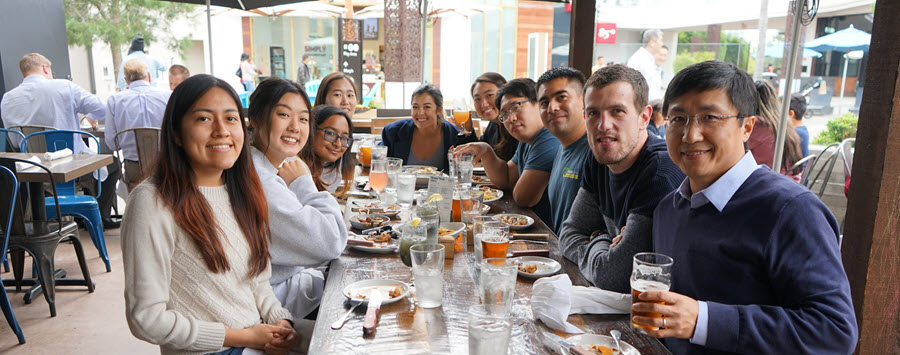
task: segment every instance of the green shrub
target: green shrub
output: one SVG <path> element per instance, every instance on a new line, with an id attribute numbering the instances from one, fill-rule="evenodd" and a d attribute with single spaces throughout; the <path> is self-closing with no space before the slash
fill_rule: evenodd
<path id="1" fill-rule="evenodd" d="M 827 129 L 819 134 L 813 141 L 814 144 L 827 145 L 833 143 L 838 143 L 848 138 L 854 138 L 856 135 L 858 123 L 858 115 L 849 112 L 833 118 L 827 122 Z"/>
<path id="2" fill-rule="evenodd" d="M 690 65 L 706 61 L 715 59 L 717 53 L 710 51 L 699 51 L 697 52 L 685 52 L 677 54 L 673 64 L 673 68 L 675 73 L 679 72 L 683 69 Z"/>

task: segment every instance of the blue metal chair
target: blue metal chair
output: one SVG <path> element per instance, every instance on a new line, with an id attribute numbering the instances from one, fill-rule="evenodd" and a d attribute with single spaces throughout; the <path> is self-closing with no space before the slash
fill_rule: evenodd
<path id="1" fill-rule="evenodd" d="M 92 241 L 97 248 L 108 272 L 110 272 L 111 268 L 104 237 L 102 219 L 96 197 L 101 194 L 100 181 L 97 182 L 96 196 L 76 194 L 76 184 L 74 180 L 68 182 L 56 183 L 58 194 L 59 208 L 64 215 L 72 215 L 84 218 L 86 227 L 90 233 Z M 21 145 L 21 152 L 53 152 L 67 148 L 74 150 L 74 135 L 81 135 L 93 140 L 99 148 L 99 140 L 90 133 L 79 131 L 63 130 L 37 132 L 27 135 Z M 46 198 L 46 209 L 48 218 L 53 218 L 56 214 L 55 200 L 51 198 Z M 29 142 L 35 141 L 30 149 Z M 37 138 L 45 138 L 38 142 Z M 33 147 L 40 144 L 44 146 Z"/>
<path id="2" fill-rule="evenodd" d="M 9 140 L 9 136 L 10 134 L 14 135 L 18 137 L 20 142 L 24 140 L 25 136 L 19 131 L 10 129 L 0 128 L 0 133 L 2 133 L 4 137 L 0 137 L 0 152 L 15 152 L 19 151 L 15 149 L 15 143 Z"/>
<path id="3" fill-rule="evenodd" d="M 8 197 L 9 195 L 9 200 L 8 213 L 5 214 L 5 220 L 2 226 L 2 232 L 3 238 L 0 259 L 6 264 L 7 250 L 15 204 L 18 188 L 18 181 L 14 173 L 5 167 L 0 166 L 0 177 L 10 180 Z M 10 326 L 18 338 L 19 344 L 23 344 L 26 342 L 23 332 L 16 319 L 4 287 L 0 292 L 0 306 Z M 7 206 L 0 206 L 1 208 Z"/>

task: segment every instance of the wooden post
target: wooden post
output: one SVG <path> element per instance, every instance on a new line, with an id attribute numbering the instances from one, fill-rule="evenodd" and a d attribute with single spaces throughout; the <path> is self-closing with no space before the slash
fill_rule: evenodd
<path id="1" fill-rule="evenodd" d="M 593 63 L 593 47 L 594 41 L 596 4 L 595 0 L 572 0 L 570 35 L 569 38 L 569 66 L 579 70 L 588 77 L 591 73 L 591 67 Z"/>
<path id="2" fill-rule="evenodd" d="M 900 24 L 893 19 L 900 10 L 900 1 L 880 1 L 876 3 L 866 82 L 865 95 L 861 106 L 856 148 L 854 155 L 842 254 L 844 264 L 849 280 L 860 333 L 856 354 L 878 354 L 897 353 L 897 335 L 900 331 L 900 274 L 897 268 L 900 263 L 900 142 L 897 138 L 900 134 L 900 59 Z"/>

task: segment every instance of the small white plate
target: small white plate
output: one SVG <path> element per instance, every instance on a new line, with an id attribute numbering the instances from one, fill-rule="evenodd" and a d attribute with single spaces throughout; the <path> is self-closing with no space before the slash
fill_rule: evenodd
<path id="1" fill-rule="evenodd" d="M 497 195 L 497 197 L 493 199 L 484 199 L 483 202 L 486 203 L 492 203 L 497 201 L 503 197 L 504 196 L 504 192 L 503 191 L 499 189 L 489 188 L 484 188 L 486 193 L 488 189 L 489 190 L 493 193 Z"/>
<path id="2" fill-rule="evenodd" d="M 503 217 L 513 217 L 524 218 L 527 223 L 523 225 L 516 225 L 510 224 L 509 230 L 523 230 L 528 228 L 533 225 L 534 219 L 530 217 L 524 215 L 518 214 L 499 214 L 495 216 L 500 218 L 502 222 Z"/>
<path id="3" fill-rule="evenodd" d="M 409 292 L 409 288 L 408 284 L 397 280 L 381 279 L 374 279 L 370 280 L 361 280 L 344 287 L 342 294 L 349 299 L 361 301 L 367 304 L 367 297 L 369 293 L 375 290 L 382 292 L 383 298 L 382 304 L 389 304 L 398 301 L 407 296 Z M 388 298 L 389 292 L 399 286 L 401 289 L 401 293 L 398 297 Z M 366 298 L 357 298 L 356 295 L 361 295 Z"/>
<path id="4" fill-rule="evenodd" d="M 396 252 L 398 249 L 397 243 L 395 239 L 393 239 L 387 243 L 375 243 L 375 246 L 371 247 L 357 245 L 347 244 L 350 248 L 355 250 L 368 253 L 381 254 L 390 254 Z M 367 240 L 362 236 L 355 235 L 350 237 L 353 239 L 362 240 Z"/>
<path id="5" fill-rule="evenodd" d="M 375 199 L 366 199 L 364 200 L 357 200 L 353 202 L 354 205 L 357 210 L 362 209 L 374 210 L 376 212 L 368 211 L 371 213 L 382 215 L 393 218 L 395 216 L 403 209 L 399 204 L 386 204 L 379 200 Z M 388 209 L 383 208 L 386 206 Z"/>
<path id="6" fill-rule="evenodd" d="M 554 275 L 561 270 L 561 265 L 555 260 L 546 257 L 534 256 L 524 256 L 520 257 L 512 258 L 517 264 L 536 265 L 538 269 L 533 273 L 529 273 L 519 270 L 517 275 L 527 278 L 537 279 L 538 278 Z"/>
<path id="7" fill-rule="evenodd" d="M 612 337 L 598 334 L 582 334 L 567 338 L 566 340 L 575 345 L 598 345 L 607 347 L 611 349 L 615 349 L 616 344 L 614 339 Z M 613 355 L 640 355 L 640 352 L 630 344 L 620 339 L 619 342 L 622 347 L 622 352 L 613 351 Z"/>

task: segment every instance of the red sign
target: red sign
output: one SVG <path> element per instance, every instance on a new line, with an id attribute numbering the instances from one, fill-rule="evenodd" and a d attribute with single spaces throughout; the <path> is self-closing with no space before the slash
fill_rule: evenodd
<path id="1" fill-rule="evenodd" d="M 616 44 L 616 35 L 617 31 L 615 23 L 596 23 L 595 39 L 595 43 L 610 44 Z"/>

